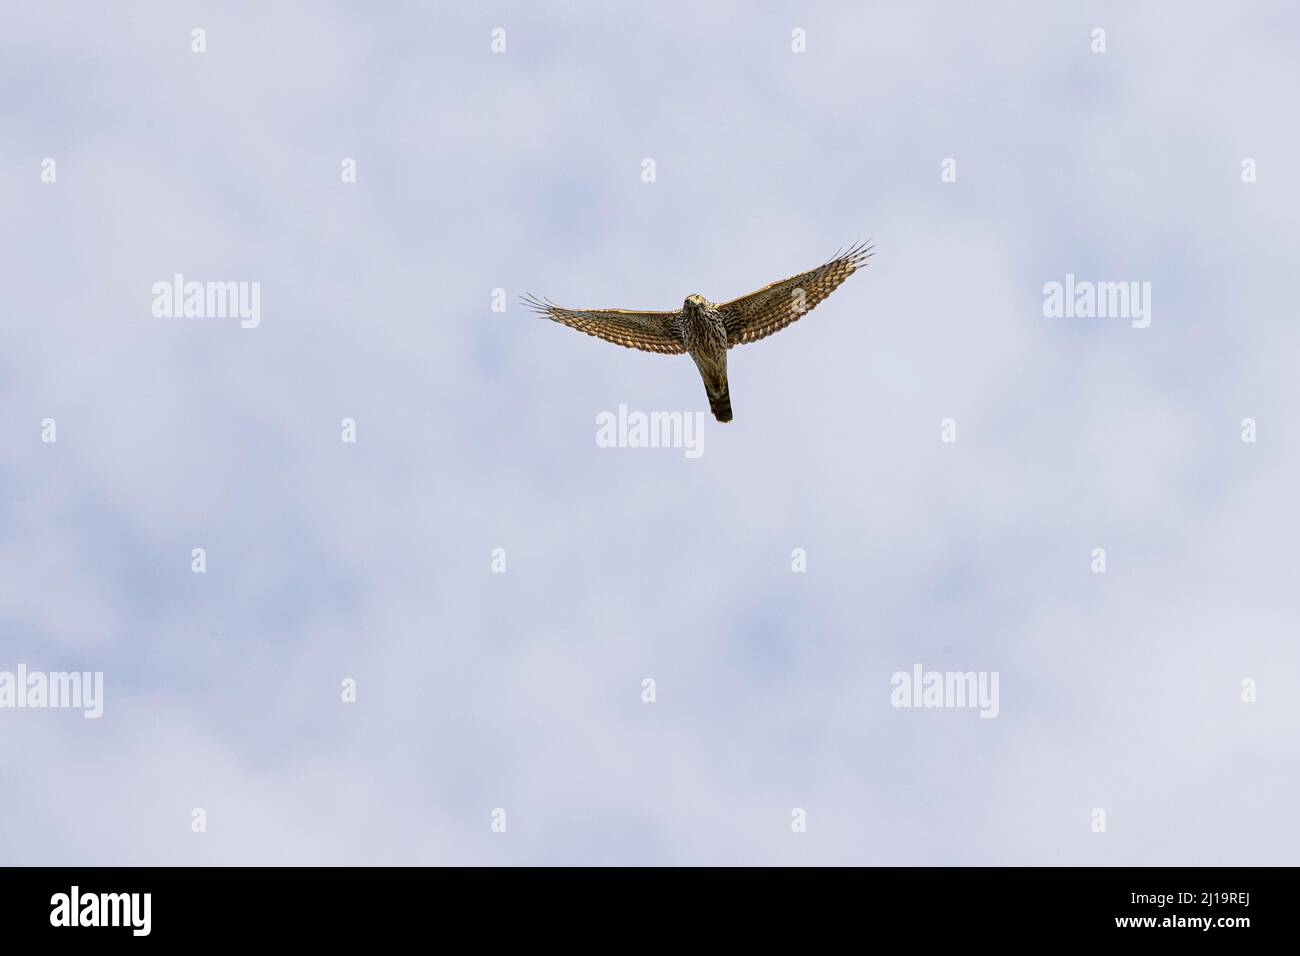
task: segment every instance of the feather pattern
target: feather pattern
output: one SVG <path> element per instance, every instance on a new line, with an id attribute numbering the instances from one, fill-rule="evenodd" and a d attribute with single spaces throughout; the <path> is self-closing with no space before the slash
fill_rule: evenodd
<path id="1" fill-rule="evenodd" d="M 814 269 L 777 281 L 749 294 L 719 305 L 728 338 L 729 347 L 760 340 L 793 323 L 821 302 L 853 273 L 865 265 L 874 250 L 870 243 L 859 243 L 837 254 L 824 264 Z"/>
<path id="2" fill-rule="evenodd" d="M 528 295 L 523 297 L 524 303 L 542 316 L 585 333 L 622 346 L 662 354 L 681 354 L 687 350 L 678 330 L 678 312 L 639 311 L 616 309 L 578 310 L 561 307 L 549 301 Z"/>

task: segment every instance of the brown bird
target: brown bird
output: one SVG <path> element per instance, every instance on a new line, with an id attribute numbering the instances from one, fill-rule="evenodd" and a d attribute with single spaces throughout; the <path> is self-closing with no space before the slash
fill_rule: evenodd
<path id="1" fill-rule="evenodd" d="M 567 309 L 527 294 L 522 301 L 543 316 L 593 336 L 627 347 L 664 354 L 688 353 L 695 362 L 703 380 L 713 415 L 722 423 L 732 420 L 727 374 L 727 349 L 762 339 L 787 326 L 820 303 L 849 276 L 866 264 L 874 248 L 868 243 L 858 243 L 815 269 L 786 278 L 726 303 L 713 303 L 697 293 L 687 297 L 680 311 L 670 312 L 611 309 L 583 310 Z"/>

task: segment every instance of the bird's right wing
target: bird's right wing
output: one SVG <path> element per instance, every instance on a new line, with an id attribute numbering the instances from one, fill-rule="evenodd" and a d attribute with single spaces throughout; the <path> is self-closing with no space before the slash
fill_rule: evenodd
<path id="1" fill-rule="evenodd" d="M 618 309 L 580 310 L 567 309 L 529 295 L 523 297 L 523 301 L 536 312 L 557 322 L 599 338 L 626 347 L 663 354 L 679 354 L 685 352 L 685 345 L 676 333 L 674 312 L 635 311 Z"/>
<path id="2" fill-rule="evenodd" d="M 826 298 L 847 278 L 865 265 L 873 250 L 869 243 L 858 243 L 819 267 L 774 283 L 754 292 L 718 306 L 728 335 L 728 347 L 753 342 L 771 335 L 796 321 Z"/>

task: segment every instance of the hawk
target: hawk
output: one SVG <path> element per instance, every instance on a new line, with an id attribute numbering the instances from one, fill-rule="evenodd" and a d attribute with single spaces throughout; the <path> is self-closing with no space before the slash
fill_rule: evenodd
<path id="1" fill-rule="evenodd" d="M 570 310 L 527 294 L 522 300 L 544 317 L 599 338 L 626 347 L 663 354 L 690 354 L 701 374 L 712 412 L 720 423 L 733 420 L 727 376 L 727 349 L 760 340 L 791 324 L 822 301 L 848 277 L 865 265 L 874 248 L 868 243 L 859 243 L 837 254 L 821 266 L 768 285 L 752 293 L 724 303 L 713 303 L 700 294 L 688 295 L 679 311 L 669 312 L 614 309 Z"/>

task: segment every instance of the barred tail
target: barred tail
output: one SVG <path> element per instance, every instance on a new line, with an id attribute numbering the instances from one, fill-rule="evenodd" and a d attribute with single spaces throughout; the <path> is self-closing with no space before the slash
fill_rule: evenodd
<path id="1" fill-rule="evenodd" d="M 733 416 L 730 400 L 728 383 L 724 380 L 721 385 L 720 389 L 715 390 L 711 388 L 706 389 L 708 396 L 711 410 L 719 422 L 730 422 Z"/>

